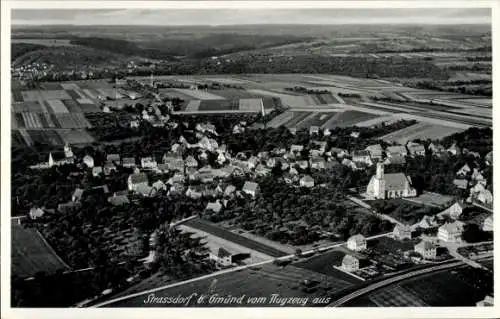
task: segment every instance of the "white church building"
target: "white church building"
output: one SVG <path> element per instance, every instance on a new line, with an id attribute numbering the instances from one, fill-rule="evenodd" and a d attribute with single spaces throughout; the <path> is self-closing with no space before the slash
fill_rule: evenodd
<path id="1" fill-rule="evenodd" d="M 412 186 L 412 182 L 410 177 L 405 175 L 402 173 L 398 173 L 384 174 L 384 164 L 379 162 L 377 165 L 376 174 L 371 179 L 367 187 L 367 195 L 377 199 L 384 199 L 395 198 L 412 197 L 416 197 L 416 190 Z"/>

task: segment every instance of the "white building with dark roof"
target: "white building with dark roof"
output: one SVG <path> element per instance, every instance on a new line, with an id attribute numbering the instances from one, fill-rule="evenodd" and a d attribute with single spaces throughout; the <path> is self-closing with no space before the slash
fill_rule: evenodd
<path id="1" fill-rule="evenodd" d="M 131 191 L 135 191 L 139 185 L 145 185 L 147 186 L 149 184 L 147 175 L 144 173 L 135 173 L 128 176 L 128 189 Z"/>
<path id="2" fill-rule="evenodd" d="M 359 264 L 360 266 L 359 259 L 354 256 L 346 254 L 342 260 L 342 264 L 341 268 L 345 271 L 349 272 L 353 272 L 359 270 Z"/>
<path id="3" fill-rule="evenodd" d="M 354 251 L 362 251 L 366 249 L 367 247 L 367 243 L 366 239 L 363 235 L 359 234 L 352 236 L 347 240 L 347 248 Z"/>
<path id="4" fill-rule="evenodd" d="M 257 196 L 260 191 L 260 187 L 259 187 L 258 183 L 247 181 L 246 181 L 243 186 L 242 191 L 247 194 L 251 195 L 253 197 Z"/>
<path id="5" fill-rule="evenodd" d="M 416 196 L 416 190 L 412 186 L 411 178 L 401 173 L 384 174 L 384 163 L 377 163 L 376 175 L 373 175 L 367 187 L 367 194 L 372 197 L 378 199 L 397 198 L 412 197 Z"/>
<path id="6" fill-rule="evenodd" d="M 395 156 L 399 156 L 404 157 L 408 155 L 408 153 L 406 147 L 402 145 L 395 145 L 393 146 L 389 146 L 387 147 L 385 152 L 387 157 L 390 158 Z"/>
<path id="7" fill-rule="evenodd" d="M 437 247 L 430 242 L 424 240 L 414 246 L 414 251 L 418 253 L 425 259 L 435 259 L 437 255 Z"/>
<path id="8" fill-rule="evenodd" d="M 383 155 L 383 149 L 381 145 L 380 144 L 376 144 L 374 145 L 370 145 L 365 148 L 366 151 L 368 151 L 372 159 L 381 159 Z"/>
<path id="9" fill-rule="evenodd" d="M 455 221 L 452 223 L 447 223 L 438 228 L 438 237 L 441 241 L 455 243 L 463 241 L 462 240 L 462 236 L 464 229 L 464 223 L 459 221 Z"/>

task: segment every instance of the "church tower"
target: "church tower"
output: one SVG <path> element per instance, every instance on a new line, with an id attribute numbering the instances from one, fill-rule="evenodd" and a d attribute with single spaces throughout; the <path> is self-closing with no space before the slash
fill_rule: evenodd
<path id="1" fill-rule="evenodd" d="M 64 147 L 64 149 L 65 157 L 68 158 L 73 157 L 73 153 L 71 147 L 67 142 Z"/>
<path id="2" fill-rule="evenodd" d="M 374 193 L 376 198 L 379 199 L 385 199 L 385 188 L 384 169 L 384 165 L 382 162 L 378 162 L 377 165 L 375 178 L 374 183 Z"/>

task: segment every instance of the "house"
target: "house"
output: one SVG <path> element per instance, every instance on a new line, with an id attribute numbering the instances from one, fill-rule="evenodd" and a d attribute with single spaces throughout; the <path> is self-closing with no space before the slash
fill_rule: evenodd
<path id="1" fill-rule="evenodd" d="M 157 191 L 158 191 L 162 190 L 167 191 L 167 187 L 165 183 L 163 181 L 159 180 L 157 181 L 152 184 L 152 188 L 156 190 Z"/>
<path id="2" fill-rule="evenodd" d="M 352 152 L 352 161 L 356 163 L 363 163 L 369 166 L 373 165 L 373 164 L 370 153 L 366 150 L 356 150 Z"/>
<path id="3" fill-rule="evenodd" d="M 247 181 L 246 181 L 243 186 L 242 191 L 247 194 L 252 195 L 250 196 L 255 197 L 259 194 L 260 190 L 258 183 Z"/>
<path id="4" fill-rule="evenodd" d="M 115 195 L 113 196 L 108 198 L 108 202 L 112 205 L 115 206 L 119 206 L 130 203 L 129 202 L 129 200 L 127 196 L 125 195 Z"/>
<path id="5" fill-rule="evenodd" d="M 212 202 L 207 203 L 207 205 L 205 209 L 205 211 L 209 211 L 210 210 L 214 212 L 215 213 L 219 213 L 221 211 L 222 207 L 221 203 L 217 200 L 218 201 Z"/>
<path id="6" fill-rule="evenodd" d="M 309 162 L 304 160 L 302 161 L 297 161 L 296 163 L 299 167 L 300 169 L 304 170 L 308 168 L 309 166 Z"/>
<path id="7" fill-rule="evenodd" d="M 459 221 L 455 221 L 452 223 L 447 223 L 440 227 L 439 226 L 438 233 L 438 238 L 443 241 L 446 242 L 461 242 L 462 240 L 462 235 L 464 228 L 464 223 Z"/>
<path id="8" fill-rule="evenodd" d="M 141 185 L 147 185 L 149 184 L 147 175 L 144 173 L 135 173 L 128 176 L 128 189 L 131 191 L 135 191 L 138 186 Z"/>
<path id="9" fill-rule="evenodd" d="M 493 164 L 493 152 L 491 151 L 485 155 L 485 163 L 489 166 Z"/>
<path id="10" fill-rule="evenodd" d="M 441 144 L 432 142 L 428 147 L 428 150 L 431 151 L 433 156 L 438 156 L 438 157 L 442 155 L 445 151 L 445 149 Z"/>
<path id="11" fill-rule="evenodd" d="M 319 150 L 317 151 L 321 152 L 321 156 L 326 151 L 327 143 L 326 141 L 312 141 L 313 148 Z"/>
<path id="12" fill-rule="evenodd" d="M 386 165 L 402 165 L 406 163 L 406 158 L 402 156 L 398 155 L 392 155 L 391 157 L 387 157 L 384 161 L 383 163 Z"/>
<path id="13" fill-rule="evenodd" d="M 492 232 L 493 230 L 493 216 L 491 215 L 484 219 L 484 220 L 482 224 L 482 230 L 486 232 Z"/>
<path id="14" fill-rule="evenodd" d="M 300 179 L 300 183 L 299 181 L 301 187 L 307 187 L 309 188 L 314 187 L 314 183 L 315 183 L 313 178 L 309 175 L 305 175 Z"/>
<path id="15" fill-rule="evenodd" d="M 261 152 L 260 151 L 257 155 L 257 157 L 261 160 L 267 160 L 269 157 L 269 152 L 265 151 Z"/>
<path id="16" fill-rule="evenodd" d="M 396 145 L 392 146 L 389 146 L 387 147 L 385 152 L 387 157 L 389 158 L 396 157 L 394 156 L 406 157 L 408 154 L 406 147 L 402 145 Z"/>
<path id="17" fill-rule="evenodd" d="M 493 307 L 494 305 L 494 297 L 492 296 L 487 295 L 484 299 L 476 303 L 476 307 Z"/>
<path id="18" fill-rule="evenodd" d="M 218 251 L 217 254 L 211 254 L 211 258 L 217 262 L 217 263 L 223 267 L 226 267 L 231 265 L 232 263 L 232 255 L 225 249 L 221 247 Z"/>
<path id="19" fill-rule="evenodd" d="M 83 159 L 83 163 L 89 168 L 93 168 L 94 166 L 94 160 L 92 156 L 88 155 L 85 155 Z"/>
<path id="20" fill-rule="evenodd" d="M 81 201 L 84 190 L 79 188 L 76 188 L 72 196 L 72 200 L 73 202 L 77 202 Z"/>
<path id="21" fill-rule="evenodd" d="M 435 259 L 437 255 L 437 247 L 430 242 L 424 240 L 414 246 L 414 251 L 419 254 L 425 259 Z"/>
<path id="22" fill-rule="evenodd" d="M 290 153 L 296 155 L 303 151 L 304 147 L 305 146 L 300 145 L 296 145 L 295 144 L 291 145 L 290 149 Z"/>
<path id="23" fill-rule="evenodd" d="M 346 158 L 342 160 L 341 164 L 350 168 L 353 170 L 357 170 L 361 169 L 356 163 Z"/>
<path id="24" fill-rule="evenodd" d="M 136 186 L 134 191 L 138 194 L 139 194 L 146 197 L 151 197 L 156 194 L 156 192 L 154 188 L 146 184 L 140 184 Z"/>
<path id="25" fill-rule="evenodd" d="M 151 157 L 143 157 L 145 158 L 141 158 L 141 167 L 144 169 L 153 169 L 157 167 L 157 162 Z"/>
<path id="26" fill-rule="evenodd" d="M 73 212 L 82 206 L 81 205 L 79 202 L 75 202 L 69 201 L 70 202 L 58 204 L 57 210 L 62 213 L 69 213 Z"/>
<path id="27" fill-rule="evenodd" d="M 315 135 L 319 134 L 319 127 L 317 126 L 310 126 L 309 130 L 309 134 L 311 135 Z"/>
<path id="28" fill-rule="evenodd" d="M 457 188 L 462 189 L 467 189 L 469 181 L 465 179 L 454 179 L 453 183 Z"/>
<path id="29" fill-rule="evenodd" d="M 270 169 L 261 164 L 260 164 L 255 168 L 255 172 L 257 176 L 264 176 L 269 174 L 270 173 Z"/>
<path id="30" fill-rule="evenodd" d="M 41 208 L 37 207 L 32 207 L 29 212 L 29 217 L 34 220 L 43 216 L 44 215 L 44 211 Z"/>
<path id="31" fill-rule="evenodd" d="M 462 202 L 458 201 L 440 213 L 439 215 L 447 215 L 454 220 L 458 219 L 462 214 L 465 207 L 467 206 Z"/>
<path id="32" fill-rule="evenodd" d="M 295 127 L 290 127 L 288 128 L 289 132 L 293 135 L 296 135 L 297 131 L 297 128 Z"/>
<path id="33" fill-rule="evenodd" d="M 376 174 L 371 178 L 366 191 L 368 195 L 377 199 L 396 198 L 413 197 L 417 195 L 415 188 L 412 187 L 412 182 L 410 177 L 405 175 L 402 173 L 398 173 L 384 174 L 384 163 L 377 163 L 377 167 Z"/>
<path id="34" fill-rule="evenodd" d="M 471 171 L 471 169 L 468 164 L 465 164 L 463 167 L 458 170 L 456 174 L 457 176 L 458 177 L 463 178 L 467 176 L 468 176 Z"/>
<path id="35" fill-rule="evenodd" d="M 99 175 L 103 173 L 103 171 L 102 167 L 98 166 L 99 167 L 93 167 L 92 170 L 92 174 L 94 177 L 98 177 Z"/>
<path id="36" fill-rule="evenodd" d="M 186 196 L 196 200 L 196 199 L 200 199 L 203 195 L 201 191 L 197 188 L 190 186 L 187 190 L 185 194 Z"/>
<path id="37" fill-rule="evenodd" d="M 327 128 L 326 127 L 323 131 L 323 135 L 326 136 L 330 136 L 331 134 L 331 130 Z"/>
<path id="38" fill-rule="evenodd" d="M 211 139 L 207 137 L 203 137 L 198 143 L 198 147 L 209 151 L 215 151 L 218 147 L 218 142 L 213 139 Z"/>
<path id="39" fill-rule="evenodd" d="M 314 157 L 309 160 L 309 164 L 312 169 L 318 170 L 322 170 L 326 168 L 326 164 L 325 160 L 321 157 Z"/>
<path id="40" fill-rule="evenodd" d="M 341 268 L 345 271 L 350 272 L 354 272 L 358 270 L 359 270 L 359 259 L 354 256 L 346 254 L 342 260 L 342 264 Z"/>
<path id="41" fill-rule="evenodd" d="M 360 234 L 356 234 L 358 235 L 351 236 L 347 241 L 347 248 L 353 251 L 362 251 L 366 249 L 367 247 L 367 242 L 364 236 Z"/>
<path id="42" fill-rule="evenodd" d="M 257 166 L 260 162 L 260 160 L 255 156 L 251 156 L 247 161 L 247 165 L 249 169 L 253 169 L 257 167 Z"/>
<path id="43" fill-rule="evenodd" d="M 136 166 L 136 161 L 134 157 L 125 157 L 127 158 L 123 158 L 122 162 L 122 166 L 128 168 L 135 168 Z"/>
<path id="44" fill-rule="evenodd" d="M 431 216 L 425 215 L 419 223 L 417 224 L 419 228 L 426 229 L 432 228 L 437 226 L 438 224 L 437 220 L 435 216 Z"/>
<path id="45" fill-rule="evenodd" d="M 376 144 L 374 145 L 370 145 L 365 148 L 366 151 L 368 151 L 372 159 L 381 159 L 383 154 L 383 150 L 381 145 L 380 144 Z"/>
<path id="46" fill-rule="evenodd" d="M 195 129 L 203 133 L 204 132 L 208 132 L 214 135 L 217 135 L 216 129 L 214 124 L 208 123 L 198 123 Z"/>
<path id="47" fill-rule="evenodd" d="M 348 151 L 344 149 L 333 147 L 328 151 L 333 155 L 334 155 L 338 158 L 342 158 L 349 155 Z"/>
<path id="48" fill-rule="evenodd" d="M 116 164 L 119 164 L 120 162 L 120 155 L 118 154 L 108 154 L 106 158 L 107 163 L 108 162 L 112 162 Z"/>
<path id="49" fill-rule="evenodd" d="M 408 142 L 406 146 L 407 146 L 408 152 L 411 156 L 425 156 L 425 149 L 424 145 L 418 143 L 412 142 Z"/>
<path id="50" fill-rule="evenodd" d="M 447 149 L 447 152 L 451 154 L 451 155 L 455 155 L 455 156 L 461 153 L 461 150 L 456 144 L 455 142 L 451 147 Z"/>
<path id="51" fill-rule="evenodd" d="M 225 188 L 224 192 L 224 196 L 227 197 L 232 197 L 235 191 L 236 191 L 236 187 L 233 185 L 229 185 Z"/>
<path id="52" fill-rule="evenodd" d="M 116 172 L 117 168 L 114 163 L 115 162 L 108 162 L 104 164 L 103 169 L 104 175 L 108 176 L 109 175 L 114 172 Z"/>
<path id="53" fill-rule="evenodd" d="M 138 128 L 139 126 L 139 121 L 137 120 L 133 120 L 131 121 L 130 122 L 130 128 Z"/>
<path id="54" fill-rule="evenodd" d="M 185 166 L 188 167 L 193 168 L 197 168 L 198 166 L 198 161 L 191 155 L 187 157 L 185 161 Z"/>
<path id="55" fill-rule="evenodd" d="M 349 135 L 353 138 L 359 138 L 360 134 L 360 132 L 353 132 Z"/>
<path id="56" fill-rule="evenodd" d="M 396 224 L 396 225 L 393 230 L 393 237 L 402 240 L 407 239 L 411 239 L 412 237 L 412 232 L 411 228 L 405 225 Z"/>

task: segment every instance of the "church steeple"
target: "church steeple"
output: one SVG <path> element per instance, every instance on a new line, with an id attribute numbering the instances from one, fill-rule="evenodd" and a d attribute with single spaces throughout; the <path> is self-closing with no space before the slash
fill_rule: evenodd
<path id="1" fill-rule="evenodd" d="M 48 162 L 49 167 L 55 166 L 54 165 L 54 160 L 51 153 L 49 153 L 49 157 Z"/>
<path id="2" fill-rule="evenodd" d="M 383 179 L 384 177 L 384 164 L 382 162 L 378 162 L 377 165 L 376 174 L 376 178 L 379 179 Z"/>

